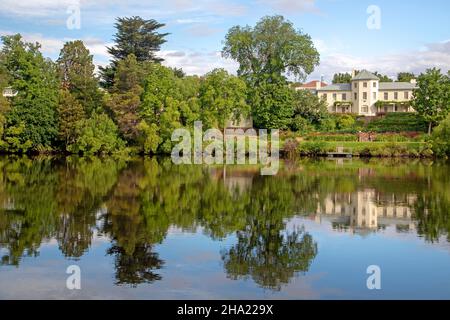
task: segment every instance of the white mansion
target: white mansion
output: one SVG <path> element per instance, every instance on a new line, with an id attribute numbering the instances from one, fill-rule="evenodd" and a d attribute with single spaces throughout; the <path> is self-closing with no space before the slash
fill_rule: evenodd
<path id="1" fill-rule="evenodd" d="M 297 88 L 297 90 L 305 89 L 314 92 L 328 103 L 329 112 L 336 113 L 352 113 L 367 116 L 373 116 L 390 112 L 415 112 L 409 104 L 413 96 L 413 91 L 416 87 L 416 81 L 406 82 L 381 82 L 377 76 L 365 70 L 357 74 L 353 71 L 351 83 L 337 84 L 322 86 L 322 81 L 315 81 L 316 86 L 313 91 L 310 87 Z"/>

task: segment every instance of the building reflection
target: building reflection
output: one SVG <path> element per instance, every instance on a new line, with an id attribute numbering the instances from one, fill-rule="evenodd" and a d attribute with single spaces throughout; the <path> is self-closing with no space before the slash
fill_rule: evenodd
<path id="1" fill-rule="evenodd" d="M 357 232 L 382 230 L 389 225 L 395 225 L 399 231 L 410 230 L 415 228 L 412 209 L 414 204 L 417 200 L 417 196 L 408 194 L 401 195 L 381 193 L 374 189 L 365 189 L 349 193 L 334 193 L 327 196 L 323 202 L 318 204 L 316 212 L 313 218 L 315 221 L 320 222 L 324 219 L 331 221 L 335 229 L 346 230 Z"/>

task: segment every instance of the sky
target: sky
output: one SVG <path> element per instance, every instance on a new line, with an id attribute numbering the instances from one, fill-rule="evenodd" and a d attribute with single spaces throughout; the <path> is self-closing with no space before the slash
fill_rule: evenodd
<path id="1" fill-rule="evenodd" d="M 437 67 L 446 71 L 450 69 L 450 1 L 444 0 L 258 0 L 132 0 L 125 1 L 113 0 L 0 0 L 0 35 L 21 33 L 27 41 L 40 42 L 45 56 L 56 59 L 65 41 L 82 39 L 93 55 L 96 65 L 106 65 L 110 58 L 105 47 L 113 45 L 114 25 L 116 17 L 139 16 L 166 24 L 160 31 L 170 33 L 159 55 L 165 59 L 164 65 L 181 68 L 188 74 L 202 75 L 216 68 L 223 68 L 235 74 L 238 64 L 220 57 L 223 41 L 228 30 L 235 25 L 254 26 L 262 16 L 280 14 L 293 23 L 295 28 L 310 35 L 321 56 L 320 64 L 307 80 L 319 79 L 322 75 L 329 82 L 335 72 L 350 72 L 354 69 L 366 69 L 383 73 L 393 77 L 400 71 L 420 73 L 431 67 Z"/>

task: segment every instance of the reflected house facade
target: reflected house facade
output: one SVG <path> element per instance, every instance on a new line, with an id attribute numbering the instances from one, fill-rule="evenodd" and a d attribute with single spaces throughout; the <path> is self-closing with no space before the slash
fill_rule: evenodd
<path id="1" fill-rule="evenodd" d="M 365 189 L 350 193 L 336 193 L 328 195 L 323 203 L 318 205 L 315 217 L 316 221 L 321 222 L 322 218 L 330 219 L 334 223 L 337 228 L 348 229 L 353 231 L 362 230 L 377 230 L 383 228 L 388 225 L 408 226 L 409 230 L 415 228 L 412 218 L 413 214 L 411 209 L 417 200 L 416 195 L 405 195 L 400 199 L 395 194 L 384 194 L 373 189 Z"/>

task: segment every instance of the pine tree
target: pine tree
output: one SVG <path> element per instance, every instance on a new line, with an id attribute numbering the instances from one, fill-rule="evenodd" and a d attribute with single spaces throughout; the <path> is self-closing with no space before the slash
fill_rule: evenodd
<path id="1" fill-rule="evenodd" d="M 79 121 L 85 118 L 85 114 L 82 105 L 78 101 L 67 89 L 62 89 L 64 90 L 60 90 L 58 107 L 59 131 L 58 135 L 61 141 L 63 142 L 65 149 L 70 145 L 76 142 L 77 136 L 77 126 Z"/>
<path id="2" fill-rule="evenodd" d="M 111 95 L 107 100 L 106 104 L 111 112 L 114 119 L 119 128 L 119 131 L 124 138 L 130 142 L 135 142 L 138 136 L 138 128 L 137 128 L 139 121 L 138 110 L 141 103 L 140 97 L 143 91 L 142 86 L 144 79 L 145 70 L 144 63 L 139 63 L 134 55 L 132 54 L 125 59 L 118 62 L 114 84 Z"/>
<path id="3" fill-rule="evenodd" d="M 160 50 L 160 46 L 166 42 L 165 38 L 169 33 L 159 33 L 156 31 L 166 25 L 153 20 L 145 20 L 140 17 L 134 16 L 129 18 L 118 18 L 115 26 L 117 30 L 114 40 L 115 46 L 108 48 L 108 52 L 113 58 L 110 65 L 100 69 L 102 74 L 103 83 L 101 84 L 106 88 L 112 88 L 118 63 L 121 60 L 126 59 L 129 55 L 133 54 L 136 58 L 138 62 L 160 62 L 164 61 L 155 54 Z"/>
<path id="4" fill-rule="evenodd" d="M 78 40 L 79 41 L 68 42 L 66 43 L 60 53 L 59 59 L 57 61 L 62 88 L 69 90 L 70 92 L 78 101 L 83 106 L 85 114 L 90 115 L 101 108 L 101 93 L 98 87 L 98 81 L 95 75 L 95 66 L 93 63 L 93 57 L 85 46 L 83 42 Z"/>

